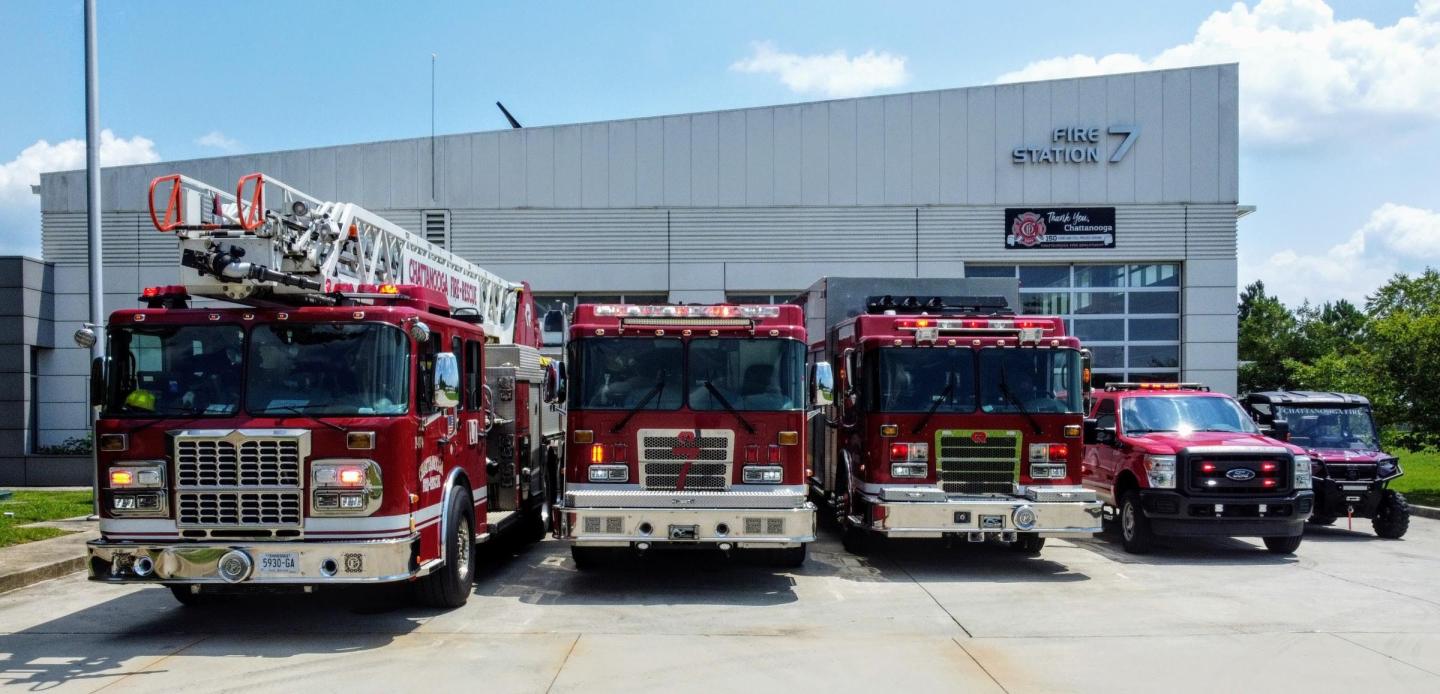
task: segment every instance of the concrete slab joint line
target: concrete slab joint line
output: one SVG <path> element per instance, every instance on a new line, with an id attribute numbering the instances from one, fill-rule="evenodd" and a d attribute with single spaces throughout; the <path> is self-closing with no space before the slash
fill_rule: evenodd
<path id="1" fill-rule="evenodd" d="M 565 656 L 557 667 L 555 673 L 546 689 L 547 694 L 554 689 L 555 684 L 569 659 L 573 653 L 579 641 L 583 636 L 583 634 L 576 634 L 576 635 L 566 652 Z"/>
<path id="2" fill-rule="evenodd" d="M 1001 691 L 1009 694 L 1009 690 L 996 678 L 974 654 L 969 651 L 959 639 L 951 639 L 970 659 L 976 666 L 980 668 Z"/>

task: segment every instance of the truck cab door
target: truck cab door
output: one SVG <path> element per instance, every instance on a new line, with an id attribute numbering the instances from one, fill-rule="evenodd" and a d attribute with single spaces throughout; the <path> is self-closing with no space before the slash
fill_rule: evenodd
<path id="1" fill-rule="evenodd" d="M 1112 443 L 1098 442 L 1087 442 L 1085 449 L 1086 466 L 1087 470 L 1086 477 L 1097 486 L 1107 489 L 1113 487 L 1118 467 L 1118 456 L 1120 452 Z M 1094 409 L 1095 430 L 1107 429 L 1118 432 L 1118 422 L 1116 414 L 1116 400 L 1112 398 L 1101 398 Z"/>

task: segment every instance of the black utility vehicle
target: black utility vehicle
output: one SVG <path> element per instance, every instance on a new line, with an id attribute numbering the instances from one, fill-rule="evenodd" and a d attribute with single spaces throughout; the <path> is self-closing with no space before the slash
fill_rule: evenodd
<path id="1" fill-rule="evenodd" d="M 1268 435 L 1307 449 L 1311 462 L 1316 505 L 1309 522 L 1319 525 L 1330 525 L 1341 517 L 1371 518 L 1374 532 L 1381 537 L 1394 539 L 1404 535 L 1409 526 L 1409 508 L 1403 495 L 1387 486 L 1403 473 L 1396 457 L 1383 452 L 1368 400 L 1362 396 L 1342 393 L 1305 391 L 1269 391 L 1248 394 L 1242 399 L 1245 407 Z"/>

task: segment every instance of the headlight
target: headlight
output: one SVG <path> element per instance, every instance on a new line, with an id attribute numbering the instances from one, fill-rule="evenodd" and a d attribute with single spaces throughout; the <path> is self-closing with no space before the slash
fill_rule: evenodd
<path id="1" fill-rule="evenodd" d="M 108 473 L 108 488 L 109 508 L 112 515 L 131 517 L 143 516 L 158 517 L 168 515 L 168 496 L 164 488 L 166 464 L 163 460 L 146 461 L 121 461 L 111 467 Z"/>
<path id="2" fill-rule="evenodd" d="M 1293 484 L 1296 489 L 1308 489 L 1312 488 L 1311 459 L 1307 456 L 1301 456 L 1294 457 L 1294 480 Z"/>
<path id="3" fill-rule="evenodd" d="M 363 459 L 332 459 L 313 462 L 311 468 L 312 510 L 318 515 L 369 515 L 378 510 L 383 494 L 383 482 L 380 467 L 375 461 Z"/>
<path id="4" fill-rule="evenodd" d="M 125 461 L 117 463 L 109 469 L 109 489 L 135 489 L 160 488 L 164 486 L 165 474 L 165 461 L 156 460 L 154 461 Z"/>
<path id="5" fill-rule="evenodd" d="M 591 482 L 623 483 L 628 481 L 629 473 L 629 468 L 625 465 L 591 465 L 588 469 L 588 477 Z"/>
<path id="6" fill-rule="evenodd" d="M 742 471 L 742 478 L 744 483 L 751 484 L 778 484 L 782 482 L 783 478 L 783 469 L 779 466 L 745 466 Z"/>
<path id="7" fill-rule="evenodd" d="M 1066 466 L 1063 464 L 1030 464 L 1030 477 L 1033 479 L 1063 479 L 1066 475 Z"/>
<path id="8" fill-rule="evenodd" d="M 1146 455 L 1144 459 L 1149 484 L 1150 488 L 1165 489 L 1172 489 L 1176 487 L 1176 455 Z"/>
<path id="9" fill-rule="evenodd" d="M 1380 460 L 1377 464 L 1377 479 L 1388 479 L 1400 476 L 1403 472 L 1398 463 L 1398 459 L 1391 458 Z"/>
<path id="10" fill-rule="evenodd" d="M 924 463 L 892 463 L 891 468 L 891 476 L 897 478 L 923 478 L 927 476 L 928 472 L 928 464 Z"/>

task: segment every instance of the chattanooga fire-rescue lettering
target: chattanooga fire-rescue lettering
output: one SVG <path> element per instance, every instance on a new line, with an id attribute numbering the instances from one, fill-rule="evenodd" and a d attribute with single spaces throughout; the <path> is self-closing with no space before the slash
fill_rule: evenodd
<path id="1" fill-rule="evenodd" d="M 478 290 L 475 284 L 450 275 L 443 270 L 429 265 L 421 260 L 412 258 L 409 262 L 407 279 L 409 283 L 433 289 L 445 294 L 450 298 L 466 304 L 476 303 Z"/>

